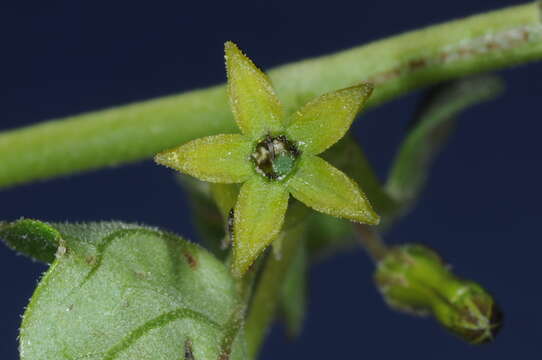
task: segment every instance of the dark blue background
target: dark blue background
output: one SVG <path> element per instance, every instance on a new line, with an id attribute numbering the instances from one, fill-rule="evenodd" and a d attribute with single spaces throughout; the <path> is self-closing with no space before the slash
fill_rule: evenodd
<path id="1" fill-rule="evenodd" d="M 542 334 L 542 296 L 540 274 L 541 173 L 539 152 L 541 125 L 542 63 L 501 72 L 509 84 L 506 96 L 468 111 L 461 118 L 457 133 L 436 164 L 430 182 L 417 209 L 386 237 L 391 242 L 423 241 L 438 249 L 460 274 L 479 281 L 496 295 L 506 314 L 506 325 L 494 344 L 476 347 L 467 345 L 443 332 L 433 321 L 408 317 L 387 309 L 371 282 L 372 264 L 360 250 L 315 266 L 312 272 L 310 307 L 305 330 L 298 342 L 288 342 L 277 326 L 264 348 L 262 359 L 408 358 L 431 359 L 531 359 L 540 357 Z M 290 61 L 331 52 L 432 23 L 520 2 L 499 0 L 413 1 L 252 1 L 245 3 L 238 1 L 98 1 L 51 0 L 45 1 L 3 1 L 0 7 L 0 95 L 0 129 L 8 129 L 48 119 L 215 84 L 225 80 L 222 52 L 225 39 L 237 42 L 260 66 L 267 68 Z M 23 216 L 52 221 L 120 220 L 137 221 L 159 226 L 194 238 L 194 232 L 187 220 L 187 206 L 169 171 L 147 162 L 0 191 L 0 219 L 9 220 Z M 44 267 L 0 247 L 0 310 L 0 359 L 17 359 L 17 329 L 23 309 Z M 354 128 L 380 175 L 384 175 L 395 148 L 421 94 L 415 94 L 366 114 Z"/>

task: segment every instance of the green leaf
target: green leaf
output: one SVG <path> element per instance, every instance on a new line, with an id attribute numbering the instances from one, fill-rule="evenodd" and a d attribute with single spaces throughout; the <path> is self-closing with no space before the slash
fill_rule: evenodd
<path id="1" fill-rule="evenodd" d="M 160 164 L 164 165 L 195 177 L 201 180 L 210 182 L 233 183 L 239 183 L 248 179 L 254 172 L 249 157 L 252 150 L 252 144 L 247 138 L 242 135 L 236 134 L 222 134 L 202 138 L 191 141 L 179 147 L 165 151 L 155 156 L 155 161 Z"/>
<path id="2" fill-rule="evenodd" d="M 78 359 L 104 360 L 119 359 L 141 359 L 178 360 L 191 353 L 195 360 L 226 358 L 231 348 L 230 359 L 245 359 L 244 340 L 236 318 L 240 310 L 235 284 L 226 268 L 205 250 L 174 235 L 151 228 L 112 222 L 108 223 L 42 225 L 56 229 L 64 242 L 64 248 L 42 279 L 25 312 L 20 333 L 21 360 Z M 21 242 L 20 232 L 12 238 L 13 231 L 1 230 L 1 235 L 11 243 Z M 44 235 L 43 242 L 52 240 L 47 231 L 34 232 L 34 236 Z M 21 230 L 27 225 L 22 221 L 11 225 Z"/>
<path id="3" fill-rule="evenodd" d="M 277 236 L 282 226 L 287 208 L 289 195 L 283 184 L 279 183 L 268 182 L 259 176 L 255 176 L 242 185 L 237 203 L 234 212 L 234 241 L 232 271 L 235 276 L 242 276 L 261 253 Z"/>
<path id="4" fill-rule="evenodd" d="M 0 224 L 0 238 L 10 247 L 16 251 L 28 256 L 36 260 L 51 264 L 54 260 L 57 249 L 61 242 L 61 235 L 56 229 L 49 225 L 39 221 L 28 219 L 23 219 L 10 224 Z"/>
<path id="5" fill-rule="evenodd" d="M 379 223 L 379 217 L 373 210 L 368 200 L 364 194 L 354 182 L 343 173 L 322 159 L 316 156 L 303 156 L 300 163 L 297 171 L 288 182 L 288 188 L 290 192 L 294 197 L 308 206 L 318 211 L 334 216 L 348 219 L 353 221 L 375 225 Z"/>
<path id="6" fill-rule="evenodd" d="M 282 287 L 280 302 L 283 316 L 285 321 L 288 335 L 293 338 L 300 335 L 305 317 L 307 302 L 308 265 L 307 252 L 305 244 L 300 244 L 288 269 Z"/>
<path id="7" fill-rule="evenodd" d="M 232 42 L 225 42 L 225 49 L 226 63 L 228 82 L 228 91 L 231 107 L 236 121 L 243 134 L 258 139 L 267 134 L 277 132 L 283 130 L 283 122 L 282 106 L 275 93 L 268 77 L 254 65 L 252 61 L 242 53 L 240 49 Z"/>
<path id="8" fill-rule="evenodd" d="M 325 94 L 309 102 L 293 114 L 288 127 L 286 131 L 290 138 L 299 142 L 300 149 L 305 153 L 316 155 L 322 152 L 334 144 L 345 135 L 359 111 L 362 109 L 372 92 L 373 86 L 367 83 L 362 84 L 333 92 Z"/>
<path id="9" fill-rule="evenodd" d="M 468 108 L 479 103 L 493 99 L 502 91 L 503 85 L 499 78 L 491 76 L 479 76 L 460 80 L 436 88 L 429 94 L 422 105 L 419 114 L 395 157 L 386 187 L 391 195 L 397 200 L 408 206 L 417 198 L 423 187 L 434 159 L 446 142 L 451 134 L 458 114 Z"/>

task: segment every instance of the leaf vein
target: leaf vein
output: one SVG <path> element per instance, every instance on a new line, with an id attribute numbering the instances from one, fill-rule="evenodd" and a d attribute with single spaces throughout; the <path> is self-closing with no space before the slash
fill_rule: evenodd
<path id="1" fill-rule="evenodd" d="M 113 360 L 117 358 L 119 354 L 120 354 L 127 349 L 139 339 L 153 330 L 159 328 L 179 319 L 188 318 L 205 323 L 209 326 L 217 329 L 221 329 L 221 326 L 217 323 L 213 321 L 203 314 L 187 308 L 180 308 L 169 312 L 165 313 L 154 318 L 148 321 L 134 330 L 126 336 L 117 344 L 110 348 L 103 357 L 103 360 Z"/>
<path id="2" fill-rule="evenodd" d="M 103 262 L 103 258 L 106 250 L 111 245 L 113 241 L 121 238 L 128 235 L 139 234 L 149 234 L 157 236 L 167 240 L 174 238 L 173 236 L 148 229 L 122 229 L 113 232 L 104 238 L 103 242 L 102 242 L 96 246 L 96 252 L 97 252 L 95 265 L 93 265 L 91 269 L 82 281 L 79 287 L 82 287 L 94 276 L 101 266 Z"/>

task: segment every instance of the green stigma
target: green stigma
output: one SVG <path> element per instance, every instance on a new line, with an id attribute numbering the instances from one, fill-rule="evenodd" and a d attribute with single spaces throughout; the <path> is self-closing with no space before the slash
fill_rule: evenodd
<path id="1" fill-rule="evenodd" d="M 254 151 L 251 155 L 251 158 L 255 166 L 256 171 L 268 179 L 273 180 L 281 180 L 291 173 L 295 166 L 300 153 L 295 144 L 287 139 L 284 135 L 276 136 L 267 135 L 264 139 L 257 144 Z"/>

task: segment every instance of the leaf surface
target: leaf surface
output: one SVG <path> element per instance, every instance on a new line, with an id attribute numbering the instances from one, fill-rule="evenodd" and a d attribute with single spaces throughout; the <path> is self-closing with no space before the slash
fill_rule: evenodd
<path id="1" fill-rule="evenodd" d="M 234 282 L 224 265 L 203 249 L 174 235 L 152 228 L 112 222 L 71 225 L 67 224 L 46 225 L 55 229 L 61 236 L 64 250 L 57 252 L 57 258 L 42 279 L 24 315 L 20 336 L 20 351 L 22 360 L 79 359 L 105 360 L 118 359 L 144 359 L 173 360 L 184 359 L 186 353 L 191 353 L 194 359 L 219 359 L 225 348 L 230 348 L 228 338 L 233 336 L 230 359 L 245 359 L 243 335 L 236 322 L 231 321 L 239 307 Z M 13 244 L 24 240 L 21 236 L 12 237 L 13 229 L 22 223 L 13 223 L 11 232 L 2 227 L 0 236 Z M 43 232 L 46 242 L 49 230 Z"/>
<path id="2" fill-rule="evenodd" d="M 47 263 L 52 263 L 55 258 L 55 254 L 60 243 L 61 237 L 60 233 L 53 227 L 43 222 L 29 219 L 23 219 L 11 224 L 0 224 L 0 238 L 4 241 L 6 245 L 16 251 L 32 258 L 32 259 Z"/>

